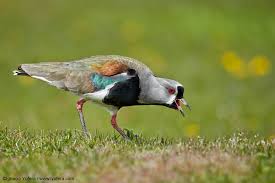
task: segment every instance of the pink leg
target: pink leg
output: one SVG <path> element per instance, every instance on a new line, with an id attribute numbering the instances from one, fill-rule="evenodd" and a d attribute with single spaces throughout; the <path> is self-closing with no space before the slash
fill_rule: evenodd
<path id="1" fill-rule="evenodd" d="M 87 100 L 81 99 L 77 101 L 76 105 L 77 111 L 78 111 L 81 124 L 83 132 L 85 136 L 88 136 L 88 131 L 86 127 L 86 124 L 82 110 L 83 106 L 86 101 Z"/>
<path id="2" fill-rule="evenodd" d="M 113 116 L 112 114 L 111 123 L 113 128 L 120 133 L 120 134 L 123 138 L 128 139 L 127 135 L 123 132 L 123 131 L 118 125 L 116 119 L 117 115 L 115 113 Z"/>

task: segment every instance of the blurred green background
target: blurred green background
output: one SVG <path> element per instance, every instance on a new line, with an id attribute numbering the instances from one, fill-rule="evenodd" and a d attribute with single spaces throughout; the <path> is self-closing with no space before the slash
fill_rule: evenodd
<path id="1" fill-rule="evenodd" d="M 118 54 L 135 58 L 144 62 L 159 76 L 171 78 L 183 83 L 186 90 L 185 97 L 192 106 L 192 112 L 188 112 L 188 116 L 184 119 L 175 111 L 157 106 L 142 106 L 126 108 L 121 110 L 118 119 L 121 127 L 132 129 L 137 133 L 154 136 L 192 136 L 199 135 L 211 137 L 227 134 L 240 129 L 258 132 L 267 136 L 275 135 L 275 79 L 272 67 L 275 62 L 275 5 L 274 1 L 240 0 L 193 1 L 159 0 L 150 2 L 145 0 L 133 1 L 84 1 L 50 0 L 46 1 L 28 0 L 11 1 L 7 0 L 0 0 L 0 81 L 1 85 L 0 96 L 0 119 L 1 123 L 10 127 L 25 127 L 37 129 L 55 129 L 80 128 L 80 124 L 75 107 L 77 97 L 48 85 L 40 81 L 12 76 L 12 72 L 20 63 L 33 63 L 41 61 L 62 61 L 76 59 L 96 55 Z M 85 113 L 89 129 L 93 132 L 98 131 L 106 133 L 112 133 L 109 114 L 103 109 L 93 104 L 85 106 Z"/>

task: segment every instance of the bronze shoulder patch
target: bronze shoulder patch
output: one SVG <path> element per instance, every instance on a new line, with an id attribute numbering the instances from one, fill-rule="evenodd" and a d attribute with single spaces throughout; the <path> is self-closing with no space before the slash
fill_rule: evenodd
<path id="1" fill-rule="evenodd" d="M 128 68 L 128 66 L 118 61 L 114 60 L 109 60 L 111 61 L 108 61 L 103 64 L 94 64 L 91 66 L 93 70 L 94 70 L 99 73 L 105 76 L 112 76 L 118 74 L 119 74 L 126 71 Z"/>

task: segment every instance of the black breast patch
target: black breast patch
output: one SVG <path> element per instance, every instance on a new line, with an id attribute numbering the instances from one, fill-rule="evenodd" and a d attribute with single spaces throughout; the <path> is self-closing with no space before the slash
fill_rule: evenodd
<path id="1" fill-rule="evenodd" d="M 135 76 L 125 81 L 121 81 L 117 83 L 109 90 L 109 94 L 108 95 L 104 97 L 103 101 L 105 104 L 112 105 L 119 107 L 135 105 L 138 105 L 138 99 L 140 92 L 139 83 L 139 79 L 138 75 Z"/>

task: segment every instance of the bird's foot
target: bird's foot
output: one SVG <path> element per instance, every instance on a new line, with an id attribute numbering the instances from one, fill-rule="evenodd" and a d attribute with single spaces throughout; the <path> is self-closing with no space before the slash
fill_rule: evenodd
<path id="1" fill-rule="evenodd" d="M 136 134 L 135 134 L 133 130 L 130 130 L 125 128 L 123 129 L 126 133 L 126 135 L 129 140 L 133 140 L 138 138 L 140 136 Z"/>

